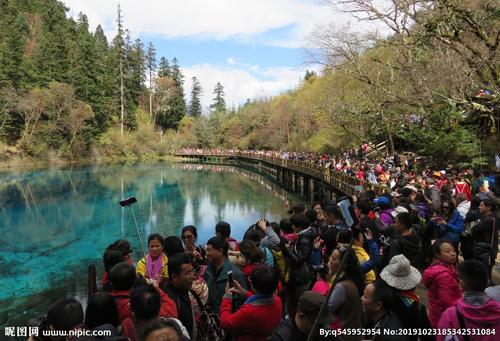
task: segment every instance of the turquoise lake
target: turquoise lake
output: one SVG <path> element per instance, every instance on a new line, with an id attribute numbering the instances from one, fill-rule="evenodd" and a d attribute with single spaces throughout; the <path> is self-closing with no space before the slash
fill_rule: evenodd
<path id="1" fill-rule="evenodd" d="M 240 241 L 246 228 L 262 217 L 277 221 L 286 215 L 285 201 L 296 199 L 263 176 L 243 169 L 227 166 L 165 163 L 128 164 L 13 172 L 9 171 L 0 172 L 0 326 L 17 325 L 44 312 L 49 305 L 60 298 L 75 297 L 85 304 L 87 293 L 87 269 L 90 264 L 96 264 L 99 279 L 102 271 L 102 255 L 105 248 L 116 239 L 124 238 L 130 241 L 134 250 L 133 258 L 136 262 L 141 257 L 140 246 L 130 208 L 121 208 L 118 201 L 134 195 L 138 201 L 133 207 L 143 238 L 154 231 L 165 235 L 180 235 L 180 228 L 191 223 L 198 228 L 198 244 L 203 244 L 214 235 L 215 225 L 219 220 L 231 223 L 233 236 Z"/>

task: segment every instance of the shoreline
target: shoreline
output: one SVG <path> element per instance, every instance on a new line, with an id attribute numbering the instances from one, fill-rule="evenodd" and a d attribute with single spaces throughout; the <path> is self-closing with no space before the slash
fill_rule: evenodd
<path id="1" fill-rule="evenodd" d="M 0 162 L 0 173 L 8 171 L 27 171 L 54 168 L 77 167 L 110 164 L 134 162 L 145 162 L 150 161 L 154 162 L 163 161 L 176 161 L 181 159 L 172 155 L 160 156 L 153 156 L 149 155 L 142 157 L 112 157 L 97 159 L 87 158 L 76 160 L 37 160 L 25 158 L 22 159 L 18 158 Z"/>

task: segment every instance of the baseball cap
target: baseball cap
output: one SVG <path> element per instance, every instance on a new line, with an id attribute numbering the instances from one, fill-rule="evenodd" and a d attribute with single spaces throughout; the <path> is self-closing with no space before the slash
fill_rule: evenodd
<path id="1" fill-rule="evenodd" d="M 297 310 L 305 316 L 309 321 L 314 322 L 318 315 L 326 299 L 326 297 L 317 292 L 309 291 L 305 291 L 301 296 L 299 300 Z M 324 310 L 322 316 L 321 315 L 318 322 L 322 325 L 328 325 L 334 321 L 334 317 L 331 313 L 328 308 Z"/>
<path id="2" fill-rule="evenodd" d="M 389 198 L 385 196 L 380 196 L 382 197 L 375 198 L 373 202 L 374 202 L 375 205 L 379 205 L 383 204 L 388 205 L 390 204 L 390 200 Z"/>
<path id="3" fill-rule="evenodd" d="M 395 208 L 391 213 L 391 214 L 393 217 L 394 218 L 401 213 L 409 213 L 409 212 L 406 208 L 402 206 L 399 206 Z"/>

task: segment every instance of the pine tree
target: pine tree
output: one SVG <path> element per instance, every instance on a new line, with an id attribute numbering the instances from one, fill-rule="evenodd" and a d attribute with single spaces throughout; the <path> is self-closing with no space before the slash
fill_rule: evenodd
<path id="1" fill-rule="evenodd" d="M 178 60 L 174 57 L 172 61 L 171 73 L 171 77 L 174 82 L 176 86 L 176 96 L 173 97 L 173 101 L 171 104 L 171 108 L 175 123 L 175 127 L 176 129 L 179 122 L 186 113 L 186 101 L 185 101 L 183 85 L 184 81 L 184 77 L 181 70 L 178 64 Z"/>
<path id="2" fill-rule="evenodd" d="M 167 68 L 169 64 L 165 58 L 161 58 L 159 70 L 159 83 L 161 83 L 158 96 L 159 103 L 156 103 L 156 110 L 157 122 L 163 129 L 177 129 L 179 122 L 186 113 L 186 105 L 184 97 L 183 84 L 184 77 L 181 71 L 176 58 L 172 59 L 172 67 Z M 166 76 L 167 72 L 170 74 L 170 77 Z"/>
<path id="3" fill-rule="evenodd" d="M 165 77 L 170 78 L 172 77 L 171 73 L 171 69 L 169 65 L 168 59 L 164 58 L 166 57 L 161 57 L 160 60 L 158 70 L 158 77 Z"/>
<path id="4" fill-rule="evenodd" d="M 77 98 L 88 103 L 92 106 L 97 102 L 98 91 L 97 76 L 95 43 L 93 37 L 89 31 L 88 19 L 84 14 L 80 13 L 75 27 L 74 38 L 71 43 L 70 52 L 70 58 L 69 83 L 74 87 Z"/>
<path id="5" fill-rule="evenodd" d="M 202 111 L 201 103 L 200 98 L 202 91 L 201 85 L 199 81 L 196 77 L 192 77 L 192 87 L 191 94 L 190 109 L 189 111 L 191 116 L 195 117 L 199 117 L 201 115 Z"/>
<path id="6" fill-rule="evenodd" d="M 156 70 L 157 65 L 156 60 L 156 52 L 153 44 L 150 42 L 147 49 L 146 56 L 146 65 L 149 78 L 149 106 L 150 120 L 152 121 L 153 117 L 152 100 L 153 96 L 152 95 L 152 90 L 153 92 L 152 85 L 153 77 Z"/>
<path id="7" fill-rule="evenodd" d="M 124 82 L 125 82 L 124 75 L 125 44 L 124 38 L 124 34 L 122 22 L 121 9 L 118 3 L 117 16 L 117 26 L 118 31 L 114 41 L 114 46 L 116 50 L 118 59 L 119 66 L 120 94 L 120 129 L 122 136 L 124 132 L 125 99 L 125 93 Z"/>
<path id="8" fill-rule="evenodd" d="M 141 51 L 137 50 L 136 49 L 131 40 L 131 33 L 127 28 L 125 31 L 125 43 L 124 45 L 125 49 L 124 70 L 125 90 L 124 94 L 125 98 L 125 110 L 124 125 L 130 129 L 135 129 L 137 125 L 135 113 L 138 105 L 138 100 L 141 92 L 143 80 L 145 76 L 144 54 L 141 46 Z"/>
<path id="9" fill-rule="evenodd" d="M 226 105 L 224 97 L 224 89 L 221 83 L 219 82 L 218 81 L 214 89 L 213 93 L 215 96 L 213 99 L 213 104 L 210 105 L 210 108 L 214 110 L 216 112 L 221 112 L 226 111 Z"/>
<path id="10" fill-rule="evenodd" d="M 64 4 L 57 2 L 51 2 L 44 10 L 42 21 L 42 31 L 40 40 L 40 44 L 37 50 L 34 63 L 36 73 L 35 78 L 40 85 L 47 85 L 51 81 L 66 82 L 68 77 L 69 60 L 67 43 L 68 39 L 68 27 L 72 20 L 66 20 L 66 10 Z"/>
<path id="11" fill-rule="evenodd" d="M 138 101 L 141 94 L 144 89 L 144 85 L 146 80 L 146 73 L 147 69 L 146 64 L 146 55 L 144 51 L 144 45 L 140 39 L 136 39 L 134 43 L 131 47 L 129 61 L 128 59 L 130 70 L 131 87 L 130 90 L 131 98 L 134 104 L 134 105 L 138 105 Z"/>
<path id="12" fill-rule="evenodd" d="M 96 125 L 98 131 L 103 132 L 107 129 L 110 122 L 110 115 L 113 108 L 118 108 L 115 88 L 116 80 L 116 75 L 113 66 L 113 61 L 108 42 L 101 25 L 98 25 L 94 34 L 94 48 L 96 55 L 96 62 L 95 64 L 97 75 L 96 81 L 98 94 L 96 96 L 96 100 L 93 107 L 95 115 Z"/>
<path id="13" fill-rule="evenodd" d="M 17 14 L 13 14 L 6 12 L 0 18 L 0 88 L 7 86 L 12 86 L 16 89 L 20 89 L 25 78 L 25 71 L 22 64 L 23 63 L 24 47 L 29 30 L 23 15 L 19 13 Z M 8 11 L 6 4 L 2 10 Z"/>

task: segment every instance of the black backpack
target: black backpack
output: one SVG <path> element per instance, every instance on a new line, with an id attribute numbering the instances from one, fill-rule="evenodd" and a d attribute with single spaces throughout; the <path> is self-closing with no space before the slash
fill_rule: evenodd
<path id="1" fill-rule="evenodd" d="M 195 298 L 200 308 L 201 312 L 201 316 L 199 325 L 197 325 L 197 339 L 204 341 L 223 341 L 225 338 L 225 331 L 221 328 L 219 316 L 207 305 L 203 305 L 200 298 L 194 291 L 190 291 Z"/>

